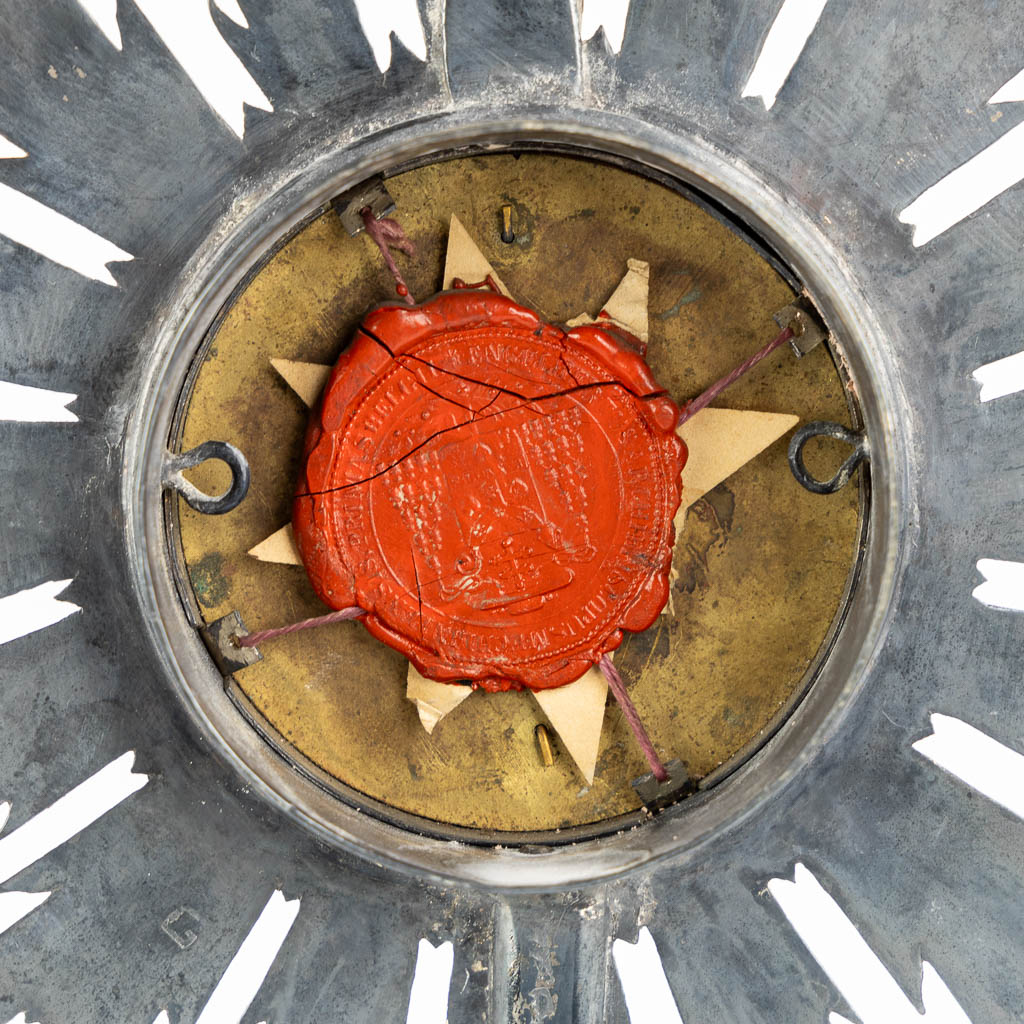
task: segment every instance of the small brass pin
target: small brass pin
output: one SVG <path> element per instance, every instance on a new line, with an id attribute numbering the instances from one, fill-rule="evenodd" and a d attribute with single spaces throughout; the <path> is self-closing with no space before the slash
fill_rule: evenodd
<path id="1" fill-rule="evenodd" d="M 504 204 L 502 207 L 502 222 L 501 239 L 503 243 L 509 244 L 515 241 L 515 235 L 512 224 L 512 219 L 513 209 L 511 204 Z"/>
<path id="2" fill-rule="evenodd" d="M 545 725 L 539 723 L 535 729 L 535 733 L 544 767 L 550 767 L 553 765 L 554 758 L 550 735 Z"/>

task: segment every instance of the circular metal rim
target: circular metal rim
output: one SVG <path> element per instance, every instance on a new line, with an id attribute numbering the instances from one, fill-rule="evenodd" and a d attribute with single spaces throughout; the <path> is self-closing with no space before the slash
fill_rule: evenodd
<path id="1" fill-rule="evenodd" d="M 386 803 L 351 786 L 325 770 L 284 737 L 251 700 L 232 676 L 223 683 L 242 721 L 236 727 L 254 729 L 290 767 L 333 798 L 398 829 L 445 842 L 452 841 L 486 847 L 537 848 L 575 844 L 598 839 L 646 824 L 652 815 L 644 808 L 572 826 L 530 830 L 497 830 L 440 822 Z M 625 170 L 661 185 L 722 223 L 799 293 L 803 286 L 782 258 L 733 214 L 684 182 L 617 154 L 543 141 L 517 139 L 514 144 L 460 145 L 457 149 L 420 154 L 386 170 L 387 178 L 427 165 L 494 154 L 533 152 L 591 161 Z M 758 732 L 701 780 L 685 797 L 690 807 L 697 793 L 703 794 L 742 767 L 778 733 L 814 683 L 846 619 L 851 595 L 859 582 L 870 515 L 870 474 L 866 459 L 864 471 L 857 476 L 859 503 L 856 545 L 839 604 L 808 667 L 785 701 Z M 253 281 L 280 250 L 326 212 L 321 207 L 301 220 L 253 262 L 223 307 L 213 317 L 182 385 L 170 429 L 170 448 L 179 448 L 193 392 L 206 352 L 215 343 L 220 324 Z M 195 628 L 203 625 L 201 607 L 192 589 L 180 536 L 179 504 L 168 490 L 163 511 L 174 584 Z M 826 343 L 845 392 L 848 410 L 854 429 L 862 426 L 861 412 L 849 371 L 829 338 Z M 866 442 L 861 447 L 862 459 L 867 451 Z"/>
<path id="2" fill-rule="evenodd" d="M 692 135 L 670 134 L 636 121 L 580 110 L 572 121 L 564 110 L 511 116 L 498 123 L 466 113 L 412 125 L 399 125 L 354 144 L 340 145 L 309 166 L 285 173 L 236 208 L 195 257 L 177 289 L 182 300 L 146 339 L 150 361 L 128 433 L 122 491 L 130 565 L 153 645 L 175 690 L 221 755 L 257 792 L 327 842 L 415 874 L 467 880 L 493 888 L 537 889 L 608 878 L 666 856 L 688 857 L 712 837 L 745 819 L 795 775 L 836 729 L 859 690 L 885 634 L 907 539 L 908 465 L 904 429 L 895 413 L 902 405 L 902 391 L 886 355 L 883 332 L 840 257 L 797 207 L 763 184 L 752 170 Z M 178 390 L 160 387 L 166 379 L 181 381 L 212 318 L 271 243 L 295 228 L 346 187 L 405 160 L 485 139 L 500 143 L 548 140 L 621 156 L 692 184 L 757 229 L 805 281 L 836 336 L 857 388 L 872 449 L 872 518 L 859 586 L 852 596 L 845 624 L 814 686 L 773 740 L 713 792 L 691 799 L 637 829 L 571 846 L 535 850 L 472 846 L 413 834 L 347 808 L 296 773 L 251 730 L 250 739 L 228 738 L 238 713 L 193 632 L 174 591 L 164 552 L 159 469 Z M 209 683 L 199 695 L 185 680 L 189 678 Z"/>

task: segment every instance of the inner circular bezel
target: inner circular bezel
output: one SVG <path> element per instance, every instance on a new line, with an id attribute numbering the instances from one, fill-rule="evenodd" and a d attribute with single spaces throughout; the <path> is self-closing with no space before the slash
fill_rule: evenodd
<path id="1" fill-rule="evenodd" d="M 536 887 L 606 877 L 667 854 L 687 851 L 750 812 L 786 781 L 822 742 L 852 699 L 884 631 L 897 570 L 905 459 L 903 436 L 891 410 L 899 407 L 899 391 L 888 368 L 882 334 L 837 255 L 811 223 L 746 169 L 690 137 L 670 139 L 651 128 L 645 145 L 623 135 L 618 120 L 602 118 L 590 128 L 562 123 L 470 124 L 435 132 L 405 128 L 332 153 L 249 206 L 253 212 L 228 226 L 197 257 L 175 313 L 154 327 L 149 368 L 126 448 L 125 498 L 131 559 L 153 638 L 178 693 L 236 770 L 266 797 L 328 841 L 408 869 L 443 876 L 456 876 L 497 887 Z M 232 294 L 274 247 L 322 210 L 327 200 L 367 177 L 463 147 L 484 145 L 499 148 L 528 145 L 557 146 L 600 159 L 616 158 L 703 191 L 783 255 L 830 325 L 840 359 L 855 381 L 871 449 L 872 518 L 863 549 L 859 583 L 847 603 L 845 620 L 811 687 L 774 738 L 723 782 L 648 821 L 641 830 L 621 831 L 572 846 L 517 848 L 443 841 L 418 831 L 371 817 L 327 794 L 318 782 L 293 770 L 241 718 L 187 616 L 174 586 L 167 552 L 159 478 L 166 439 L 172 435 L 177 398 L 206 332 Z M 522 843 L 542 841 L 542 835 L 525 835 Z M 389 816 L 404 825 L 402 813 Z"/>

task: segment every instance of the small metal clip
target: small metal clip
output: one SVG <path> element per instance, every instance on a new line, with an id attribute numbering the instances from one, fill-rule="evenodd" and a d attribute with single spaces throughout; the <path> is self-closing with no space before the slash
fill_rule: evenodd
<path id="1" fill-rule="evenodd" d="M 818 494 L 833 494 L 846 484 L 859 464 L 870 457 L 867 435 L 856 433 L 835 422 L 816 421 L 805 425 L 794 434 L 789 447 L 788 458 L 793 475 L 805 489 Z M 832 437 L 853 446 L 854 450 L 842 464 L 832 478 L 826 481 L 819 481 L 808 472 L 804 463 L 803 450 L 806 442 L 815 437 Z"/>
<path id="2" fill-rule="evenodd" d="M 378 176 L 362 183 L 334 198 L 330 203 L 349 235 L 354 236 L 365 230 L 365 226 L 360 212 L 368 207 L 376 219 L 387 215 L 394 211 L 395 203 L 385 187 L 383 177 Z"/>
<path id="3" fill-rule="evenodd" d="M 664 765 L 669 777 L 665 782 L 659 782 L 652 773 L 640 777 L 632 782 L 632 786 L 647 810 L 652 811 L 660 810 L 696 789 L 696 785 L 679 759 L 674 759 Z"/>
<path id="4" fill-rule="evenodd" d="M 246 496 L 250 481 L 250 470 L 247 460 L 238 448 L 226 442 L 218 441 L 208 441 L 187 452 L 176 455 L 168 452 L 163 463 L 161 481 L 164 488 L 176 490 L 190 507 L 203 514 L 223 514 L 236 508 Z M 227 464 L 232 473 L 232 484 L 222 495 L 214 496 L 205 494 L 183 476 L 183 471 L 210 459 L 217 459 Z"/>
<path id="5" fill-rule="evenodd" d="M 793 303 L 773 314 L 773 318 L 780 328 L 790 327 L 793 332 L 790 344 L 797 358 L 801 358 L 828 338 L 828 331 L 809 302 L 801 297 Z"/>
<path id="6" fill-rule="evenodd" d="M 201 628 L 199 632 L 202 639 L 222 676 L 226 677 L 239 670 L 262 660 L 262 656 L 256 647 L 243 647 L 231 639 L 248 633 L 238 612 L 234 611 Z"/>

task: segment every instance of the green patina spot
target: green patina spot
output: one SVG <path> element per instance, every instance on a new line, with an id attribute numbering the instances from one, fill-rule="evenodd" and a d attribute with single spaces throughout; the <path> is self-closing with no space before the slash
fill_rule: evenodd
<path id="1" fill-rule="evenodd" d="M 190 579 L 197 599 L 204 607 L 211 608 L 220 604 L 226 599 L 228 592 L 228 583 L 223 572 L 223 557 L 212 552 L 190 567 Z"/>

